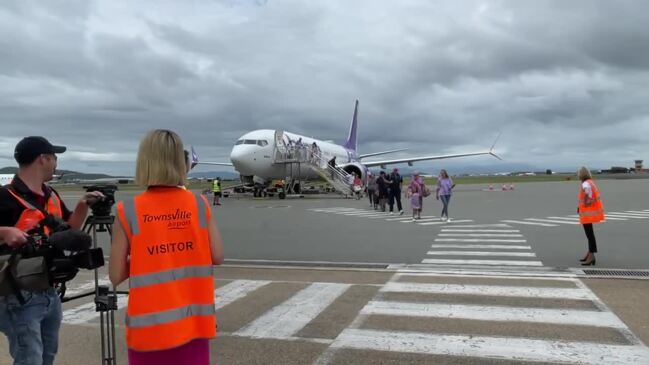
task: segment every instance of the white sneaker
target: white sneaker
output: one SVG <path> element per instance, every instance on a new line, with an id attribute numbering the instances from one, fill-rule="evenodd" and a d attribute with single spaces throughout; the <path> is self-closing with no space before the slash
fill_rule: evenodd
<path id="1" fill-rule="evenodd" d="M 389 214 L 392 215 L 394 214 L 391 210 Z"/>
<path id="2" fill-rule="evenodd" d="M 448 216 L 446 219 L 447 222 L 450 222 L 451 220 L 450 216 L 449 218 Z"/>
<path id="3" fill-rule="evenodd" d="M 402 210 L 400 210 L 399 214 L 402 215 L 404 214 L 404 211 Z"/>
<path id="4" fill-rule="evenodd" d="M 417 220 L 418 219 L 414 218 L 413 217 L 412 222 L 416 222 Z"/>

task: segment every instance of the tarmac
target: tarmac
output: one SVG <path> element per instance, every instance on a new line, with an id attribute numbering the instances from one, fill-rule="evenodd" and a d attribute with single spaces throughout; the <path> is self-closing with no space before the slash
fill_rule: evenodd
<path id="1" fill-rule="evenodd" d="M 649 311 L 649 281 L 642 279 L 648 271 L 645 227 L 649 214 L 648 180 L 608 181 L 598 182 L 609 219 L 595 228 L 599 249 L 596 267 L 582 268 L 578 260 L 587 249 L 583 230 L 575 221 L 577 186 L 575 182 L 517 184 L 514 190 L 489 190 L 487 186 L 458 186 L 450 204 L 451 223 L 439 220 L 440 203 L 428 197 L 424 202 L 423 220 L 412 223 L 406 199 L 404 216 L 374 211 L 366 200 L 341 199 L 328 196 L 280 200 L 268 200 L 225 198 L 222 205 L 214 207 L 214 215 L 221 232 L 227 262 L 215 270 L 218 338 L 210 343 L 213 364 L 542 364 L 649 364 Z M 90 297 L 65 303 L 58 364 L 101 364 L 99 316 Z M 117 363 L 127 364 L 123 322 L 127 296 L 119 296 L 116 318 Z M 82 272 L 70 284 L 70 294 L 91 290 L 94 286 L 92 272 Z M 106 233 L 98 233 L 99 246 L 109 247 Z M 72 205 L 79 194 L 65 193 L 66 204 Z M 6 350 L 0 353 L 0 364 L 11 364 Z M 102 283 L 107 283 L 104 267 L 98 272 Z M 8 349 L 6 341 L 0 338 L 0 349 Z"/>

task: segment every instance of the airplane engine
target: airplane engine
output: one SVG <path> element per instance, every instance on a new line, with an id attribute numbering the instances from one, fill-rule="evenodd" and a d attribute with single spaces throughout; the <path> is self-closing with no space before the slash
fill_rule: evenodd
<path id="1" fill-rule="evenodd" d="M 359 163 L 350 163 L 348 164 L 340 165 L 343 170 L 350 174 L 353 172 L 357 174 L 361 179 L 365 179 L 365 172 L 366 170 L 364 166 Z"/>

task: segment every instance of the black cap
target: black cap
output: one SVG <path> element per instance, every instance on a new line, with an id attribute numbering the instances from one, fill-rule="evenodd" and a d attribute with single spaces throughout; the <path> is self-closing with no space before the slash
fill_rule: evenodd
<path id="1" fill-rule="evenodd" d="M 66 151 L 66 147 L 52 145 L 46 138 L 39 136 L 30 136 L 22 139 L 16 146 L 14 152 L 14 159 L 20 164 L 28 164 L 34 161 L 40 154 L 58 154 Z"/>

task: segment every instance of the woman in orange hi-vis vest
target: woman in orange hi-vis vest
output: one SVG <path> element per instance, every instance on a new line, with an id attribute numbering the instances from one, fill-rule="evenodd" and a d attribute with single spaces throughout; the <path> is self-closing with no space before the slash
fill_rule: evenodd
<path id="1" fill-rule="evenodd" d="M 593 228 L 593 223 L 598 223 L 605 220 L 604 210 L 599 191 L 592 179 L 590 171 L 583 165 L 578 171 L 578 177 L 581 182 L 579 193 L 578 213 L 580 222 L 583 226 L 588 242 L 588 251 L 584 258 L 580 260 L 584 266 L 596 265 L 595 254 L 597 251 L 596 241 Z"/>
<path id="2" fill-rule="evenodd" d="M 210 364 L 208 340 L 216 336 L 213 265 L 222 263 L 223 258 L 220 235 L 211 215 L 210 205 L 203 196 L 197 196 L 184 188 L 187 171 L 182 141 L 176 133 L 166 130 L 155 130 L 148 133 L 140 143 L 136 166 L 136 183 L 147 188 L 144 192 L 117 204 L 117 218 L 114 226 L 109 268 L 110 280 L 115 286 L 129 278 L 129 294 L 126 318 L 126 337 L 129 365 L 164 364 Z"/>

